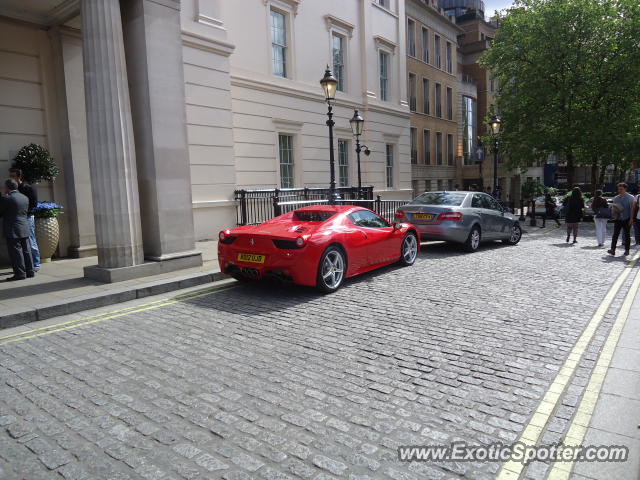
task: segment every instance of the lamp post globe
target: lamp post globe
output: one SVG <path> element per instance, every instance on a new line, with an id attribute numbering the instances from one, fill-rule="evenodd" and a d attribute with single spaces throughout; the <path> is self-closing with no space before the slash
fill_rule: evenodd
<path id="1" fill-rule="evenodd" d="M 494 164 L 493 167 L 493 188 L 497 198 L 498 186 L 498 136 L 500 132 L 501 126 L 501 121 L 499 117 L 494 114 L 491 119 L 489 123 L 490 128 L 493 141 Z"/>
<path id="2" fill-rule="evenodd" d="M 354 136 L 358 136 L 362 135 L 364 126 L 364 121 L 363 117 L 359 113 L 357 109 L 356 109 L 353 116 L 349 122 Z"/>
<path id="3" fill-rule="evenodd" d="M 364 127 L 364 119 L 355 108 L 353 117 L 350 120 L 350 124 L 353 134 L 355 138 L 356 146 L 357 161 L 358 193 L 358 199 L 362 199 L 362 195 L 361 166 L 361 159 L 360 154 L 362 150 L 362 146 L 360 143 L 360 136 L 362 135 Z M 369 155 L 370 152 L 366 146 L 365 154 Z"/>
<path id="4" fill-rule="evenodd" d="M 338 81 L 333 75 L 328 65 L 327 65 L 324 76 L 320 81 L 322 87 L 325 94 L 325 100 L 329 103 L 335 99 Z"/>

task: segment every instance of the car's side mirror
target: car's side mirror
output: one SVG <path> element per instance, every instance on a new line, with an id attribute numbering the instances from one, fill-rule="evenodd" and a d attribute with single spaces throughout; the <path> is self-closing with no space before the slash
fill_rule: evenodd
<path id="1" fill-rule="evenodd" d="M 395 222 L 394 221 L 392 225 L 394 230 L 401 230 L 402 226 L 402 224 Z"/>

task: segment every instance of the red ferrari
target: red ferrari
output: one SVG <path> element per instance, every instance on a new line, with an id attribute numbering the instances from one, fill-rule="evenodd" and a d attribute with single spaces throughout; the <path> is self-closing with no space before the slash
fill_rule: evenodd
<path id="1" fill-rule="evenodd" d="M 345 279 L 398 261 L 403 265 L 411 265 L 415 262 L 420 244 L 418 231 L 410 224 L 402 223 L 392 224 L 377 214 L 365 208 L 350 205 L 338 206 L 323 205 L 305 207 L 274 218 L 257 226 L 243 226 L 219 232 L 218 259 L 221 271 L 239 280 L 256 279 L 272 276 L 301 285 L 314 286 L 324 292 L 332 292 L 338 289 Z"/>

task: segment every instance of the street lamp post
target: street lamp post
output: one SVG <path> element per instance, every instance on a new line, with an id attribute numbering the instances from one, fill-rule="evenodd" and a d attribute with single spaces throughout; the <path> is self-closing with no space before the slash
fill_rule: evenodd
<path id="1" fill-rule="evenodd" d="M 325 94 L 325 100 L 328 106 L 328 110 L 327 114 L 328 118 L 326 124 L 329 128 L 330 160 L 330 194 L 329 203 L 333 205 L 336 201 L 335 163 L 333 140 L 333 128 L 335 124 L 333 120 L 332 103 L 335 99 L 338 82 L 327 65 L 324 77 L 319 81 Z"/>
<path id="2" fill-rule="evenodd" d="M 494 163 L 493 174 L 493 184 L 494 192 L 498 192 L 498 136 L 500 132 L 501 120 L 495 114 L 490 121 L 490 125 L 493 142 Z"/>
<path id="3" fill-rule="evenodd" d="M 362 193 L 361 166 L 360 153 L 364 148 L 364 152 L 367 157 L 371 153 L 369 149 L 366 145 L 361 145 L 359 139 L 363 132 L 364 122 L 363 118 L 356 109 L 353 116 L 349 121 L 354 137 L 355 137 L 357 158 L 358 186 L 358 199 L 362 199 Z"/>

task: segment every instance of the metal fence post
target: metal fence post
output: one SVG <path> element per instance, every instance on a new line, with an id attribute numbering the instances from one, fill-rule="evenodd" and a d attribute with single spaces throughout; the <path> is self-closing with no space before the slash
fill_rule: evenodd
<path id="1" fill-rule="evenodd" d="M 380 214 L 381 208 L 381 199 L 380 195 L 377 195 L 375 202 L 375 212 L 379 214 Z"/>
<path id="2" fill-rule="evenodd" d="M 240 225 L 246 225 L 247 223 L 247 215 L 246 194 L 246 190 L 242 189 L 239 193 L 240 193 L 240 205 L 239 203 L 240 209 Z"/>
<path id="3" fill-rule="evenodd" d="M 277 187 L 274 191 L 273 201 L 273 205 L 274 217 L 278 216 L 282 213 L 280 213 L 279 197 L 279 193 L 280 191 Z"/>

